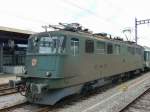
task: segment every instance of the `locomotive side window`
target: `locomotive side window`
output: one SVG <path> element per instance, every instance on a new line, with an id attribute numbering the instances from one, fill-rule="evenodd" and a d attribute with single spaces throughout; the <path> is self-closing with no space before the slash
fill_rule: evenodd
<path id="1" fill-rule="evenodd" d="M 120 45 L 115 45 L 114 48 L 114 53 L 118 55 L 120 54 Z"/>
<path id="2" fill-rule="evenodd" d="M 79 54 L 79 39 L 77 38 L 72 38 L 71 41 L 71 47 L 70 45 L 71 53 L 74 57 L 75 56 Z"/>
<path id="3" fill-rule="evenodd" d="M 128 53 L 131 54 L 131 47 L 128 47 Z"/>
<path id="4" fill-rule="evenodd" d="M 104 54 L 105 52 L 105 43 L 103 42 L 97 41 L 96 44 L 96 53 L 100 54 Z"/>
<path id="5" fill-rule="evenodd" d="M 135 50 L 134 47 L 128 47 L 128 50 L 129 54 L 135 55 L 133 54 L 135 54 Z"/>
<path id="6" fill-rule="evenodd" d="M 132 52 L 133 56 L 135 53 L 135 49 L 136 48 L 132 47 Z"/>
<path id="7" fill-rule="evenodd" d="M 140 48 L 136 48 L 136 54 L 141 55 L 141 51 L 142 52 Z"/>
<path id="8" fill-rule="evenodd" d="M 94 51 L 94 41 L 92 40 L 86 40 L 85 43 L 85 52 L 88 53 L 93 53 Z"/>
<path id="9" fill-rule="evenodd" d="M 113 45 L 112 44 L 108 44 L 107 47 L 107 54 L 113 54 Z"/>
<path id="10" fill-rule="evenodd" d="M 138 48 L 136 48 L 136 54 L 140 54 L 138 52 Z"/>

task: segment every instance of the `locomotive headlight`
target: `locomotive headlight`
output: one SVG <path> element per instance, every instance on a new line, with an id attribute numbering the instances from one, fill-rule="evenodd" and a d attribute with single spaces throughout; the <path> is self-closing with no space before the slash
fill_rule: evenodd
<path id="1" fill-rule="evenodd" d="M 50 72 L 46 72 L 46 76 L 49 77 L 53 76 L 52 75 L 52 73 Z"/>

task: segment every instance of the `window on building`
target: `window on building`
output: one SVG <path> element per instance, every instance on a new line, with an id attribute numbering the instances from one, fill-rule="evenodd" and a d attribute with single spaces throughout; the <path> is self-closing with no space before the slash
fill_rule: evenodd
<path id="1" fill-rule="evenodd" d="M 115 45 L 114 48 L 114 53 L 118 55 L 119 53 L 120 55 L 120 45 Z"/>
<path id="2" fill-rule="evenodd" d="M 107 44 L 107 54 L 112 54 L 113 52 L 113 45 L 111 44 Z"/>
<path id="3" fill-rule="evenodd" d="M 105 52 L 105 43 L 103 42 L 97 41 L 96 44 L 96 53 L 100 54 L 104 54 Z"/>
<path id="4" fill-rule="evenodd" d="M 70 50 L 71 48 L 71 53 L 73 56 L 77 56 L 79 53 L 79 39 L 77 38 L 73 38 L 71 39 L 71 43 Z"/>
<path id="5" fill-rule="evenodd" d="M 94 51 L 94 41 L 92 40 L 86 40 L 85 45 L 85 52 L 88 53 L 93 53 Z"/>

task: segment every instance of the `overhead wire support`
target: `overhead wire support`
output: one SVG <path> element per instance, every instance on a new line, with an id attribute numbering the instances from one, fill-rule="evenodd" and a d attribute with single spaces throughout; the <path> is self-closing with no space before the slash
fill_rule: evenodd
<path id="1" fill-rule="evenodd" d="M 135 18 L 135 41 L 137 45 L 138 36 L 137 38 L 137 26 L 143 24 L 149 24 L 150 23 L 150 19 L 141 20 L 137 20 L 137 18 Z"/>
<path id="2" fill-rule="evenodd" d="M 137 25 L 150 23 L 150 19 L 148 19 L 144 20 L 136 21 L 136 23 Z"/>

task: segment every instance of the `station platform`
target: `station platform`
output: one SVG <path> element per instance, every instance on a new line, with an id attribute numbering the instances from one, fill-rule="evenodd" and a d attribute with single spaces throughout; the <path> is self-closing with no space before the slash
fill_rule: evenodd
<path id="1" fill-rule="evenodd" d="M 19 80 L 18 76 L 16 79 L 16 74 L 10 74 L 0 73 L 0 85 L 5 84 L 9 82 L 9 80 Z"/>

